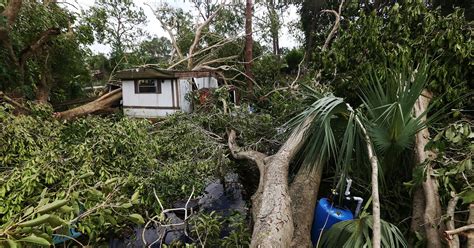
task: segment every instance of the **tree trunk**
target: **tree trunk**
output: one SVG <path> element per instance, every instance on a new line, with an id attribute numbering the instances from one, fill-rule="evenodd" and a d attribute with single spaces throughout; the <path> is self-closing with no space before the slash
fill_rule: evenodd
<path id="1" fill-rule="evenodd" d="M 474 224 L 474 203 L 471 203 L 469 206 L 469 215 L 467 223 L 467 225 L 471 225 Z M 474 247 L 474 231 L 470 231 L 467 235 L 467 247 L 472 248 L 470 247 Z"/>
<path id="2" fill-rule="evenodd" d="M 313 246 L 311 240 L 311 230 L 314 217 L 314 212 L 323 170 L 323 165 L 318 165 L 318 168 L 308 169 L 300 169 L 290 186 L 290 193 L 292 204 L 292 211 L 294 226 L 293 238 L 291 243 L 291 247 L 296 248 L 308 248 Z"/>
<path id="3" fill-rule="evenodd" d="M 270 31 L 272 39 L 272 42 L 273 54 L 279 57 L 280 53 L 279 42 L 279 30 L 280 26 L 278 13 L 277 13 L 275 4 L 274 0 L 270 0 L 268 5 L 269 9 L 270 25 Z"/>
<path id="4" fill-rule="evenodd" d="M 44 74 L 48 74 L 45 72 L 41 77 L 36 89 L 36 101 L 42 104 L 48 103 L 50 88 L 48 81 L 48 77 Z"/>
<path id="5" fill-rule="evenodd" d="M 423 238 L 425 235 L 425 233 L 423 228 L 424 218 L 423 216 L 425 207 L 425 198 L 423 189 L 421 185 L 416 187 L 413 195 L 412 208 L 412 217 L 411 224 L 410 228 L 411 234 L 409 238 L 409 243 L 410 247 L 413 247 L 416 241 L 416 233 L 420 234 Z"/>
<path id="6" fill-rule="evenodd" d="M 446 214 L 447 219 L 446 224 L 446 230 L 452 230 L 456 229 L 454 220 L 455 216 L 454 215 L 456 206 L 459 199 L 459 198 L 453 191 L 452 196 L 452 198 L 448 203 Z M 447 239 L 449 248 L 459 248 L 460 246 L 459 239 L 458 235 L 453 235 L 452 239 Z"/>
<path id="7" fill-rule="evenodd" d="M 268 162 L 265 163 L 265 170 L 262 193 L 261 198 L 261 205 L 256 217 L 252 237 L 251 247 L 289 247 L 292 237 L 294 229 L 291 208 L 291 200 L 288 188 L 288 171 L 290 159 L 288 150 L 283 150 L 274 156 L 268 157 Z"/>
<path id="8" fill-rule="evenodd" d="M 56 117 L 68 120 L 83 116 L 89 114 L 93 113 L 100 110 L 109 108 L 111 106 L 122 98 L 122 90 L 123 89 L 119 88 L 104 95 L 94 101 L 78 107 L 60 113 L 56 113 Z"/>
<path id="9" fill-rule="evenodd" d="M 253 7 L 252 0 L 246 0 L 245 17 L 245 31 L 246 35 L 245 40 L 245 46 L 244 61 L 245 73 L 247 77 L 247 87 L 250 92 L 254 91 L 253 90 L 253 84 L 254 76 L 252 72 L 253 51 L 253 47 L 252 14 L 252 9 Z"/>
<path id="10" fill-rule="evenodd" d="M 441 206 L 438 191 L 438 186 L 436 180 L 432 175 L 433 171 L 431 164 L 428 162 L 425 173 L 426 177 L 422 185 L 424 193 L 425 203 L 424 216 L 423 214 L 425 232 L 427 241 L 427 246 L 431 248 L 438 248 L 442 247 L 441 238 L 438 228 L 441 216 Z M 425 147 L 429 140 L 429 133 L 427 127 L 417 133 L 415 139 L 415 161 L 420 167 L 429 158 L 433 156 L 432 152 L 425 151 Z M 414 113 L 416 117 L 420 116 L 427 110 L 431 95 L 428 91 L 424 90 L 422 94 L 417 101 L 414 108 Z M 427 117 L 423 117 L 423 122 Z"/>
<path id="11" fill-rule="evenodd" d="M 368 156 L 371 166 L 371 181 L 372 195 L 371 193 L 372 201 L 372 207 L 373 223 L 372 230 L 373 228 L 372 243 L 372 248 L 381 248 L 381 228 L 380 205 L 379 195 L 378 186 L 379 188 L 378 181 L 378 159 L 374 150 L 373 149 L 373 145 L 371 140 L 366 129 L 356 114 L 355 119 L 357 124 L 361 130 L 364 136 L 366 144 Z M 352 109 L 349 105 L 347 109 Z"/>
<path id="12" fill-rule="evenodd" d="M 235 132 L 231 130 L 228 141 L 229 147 L 234 158 L 239 159 L 248 159 L 255 162 L 259 168 L 261 174 L 258 191 L 253 198 L 253 202 L 258 204 L 258 206 L 253 206 L 254 226 L 252 237 L 251 247 L 289 247 L 293 238 L 294 226 L 288 182 L 288 171 L 290 162 L 302 145 L 307 131 L 313 119 L 309 117 L 300 126 L 293 131 L 287 140 L 275 155 L 267 156 L 261 153 L 254 151 L 243 151 L 235 144 Z"/>

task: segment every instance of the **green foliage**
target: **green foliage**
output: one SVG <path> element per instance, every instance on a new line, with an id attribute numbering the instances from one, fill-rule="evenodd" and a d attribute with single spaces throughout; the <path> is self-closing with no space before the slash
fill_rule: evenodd
<path id="1" fill-rule="evenodd" d="M 406 199 L 407 191 L 401 187 L 403 180 L 409 180 L 411 165 L 406 156 L 411 150 L 415 133 L 428 123 L 422 119 L 426 112 L 417 118 L 412 118 L 412 110 L 426 83 L 430 67 L 425 63 L 420 65 L 400 66 L 382 71 L 368 71 L 367 86 L 360 88 L 361 101 L 365 104 L 354 110 L 343 98 L 328 94 L 322 94 L 309 88 L 307 99 L 312 103 L 303 111 L 289 122 L 287 126 L 292 130 L 297 130 L 308 123 L 309 127 L 305 134 L 303 144 L 296 157 L 298 164 L 312 168 L 326 164 L 335 174 L 333 187 L 342 190 L 342 183 L 347 175 L 359 179 L 362 187 L 370 187 L 369 159 L 367 153 L 367 141 L 361 129 L 367 129 L 370 141 L 373 145 L 379 162 L 380 180 L 381 201 L 382 215 L 387 216 L 387 220 L 397 222 L 406 217 L 409 213 L 403 208 L 404 202 L 394 204 L 391 197 L 395 196 L 395 200 Z M 369 192 L 364 192 L 363 199 L 369 198 Z"/>
<path id="2" fill-rule="evenodd" d="M 137 120 L 125 118 L 107 118 L 89 117 L 69 122 L 61 122 L 50 117 L 52 113 L 45 110 L 37 110 L 38 115 L 22 116 L 12 116 L 9 105 L 2 105 L 0 112 L 0 161 L 1 165 L 0 194 L 1 230 L 0 239 L 19 240 L 32 234 L 38 235 L 50 242 L 52 233 L 61 234 L 61 230 L 67 231 L 68 225 L 87 235 L 91 242 L 99 244 L 106 234 L 110 232 L 118 233 L 128 225 L 143 223 L 143 217 L 160 210 L 152 193 L 154 188 L 167 206 L 177 199 L 186 198 L 194 186 L 199 193 L 204 188 L 206 180 L 214 176 L 220 167 L 224 167 L 228 161 L 222 156 L 223 152 L 222 147 L 183 115 L 176 115 L 152 125 L 148 120 Z M 35 219 L 45 214 L 44 209 L 49 209 L 51 218 L 27 230 L 19 226 L 23 222 Z M 58 200 L 67 200 L 67 205 L 57 209 L 48 204 Z M 65 221 L 59 223 L 56 217 Z"/>
<path id="3" fill-rule="evenodd" d="M 357 89 L 361 86 L 355 80 L 364 76 L 370 67 L 382 68 L 391 67 L 401 59 L 417 63 L 425 59 L 433 61 L 431 68 L 431 79 L 428 85 L 435 94 L 444 96 L 437 104 L 441 106 L 458 98 L 473 88 L 470 78 L 473 78 L 472 59 L 474 44 L 471 36 L 470 25 L 463 16 L 462 11 L 458 10 L 446 16 L 441 15 L 439 11 L 431 9 L 418 0 L 411 0 L 400 3 L 396 3 L 391 7 L 380 9 L 380 13 L 360 11 L 356 18 L 348 18 L 343 21 L 339 37 L 334 40 L 328 53 L 321 54 L 315 50 L 314 58 L 317 62 L 317 68 L 322 70 L 322 81 L 330 82 L 334 85 L 336 94 L 345 97 L 353 104 L 358 105 Z M 468 109 L 470 105 L 468 100 L 463 103 Z"/>
<path id="4" fill-rule="evenodd" d="M 433 138 L 427 146 L 427 149 L 434 149 L 437 155 L 436 161 L 435 173 L 440 184 L 440 195 L 445 203 L 449 201 L 451 192 L 458 193 L 463 201 L 463 204 L 468 204 L 474 201 L 474 189 L 470 182 L 474 181 L 474 172 L 472 164 L 472 158 L 474 154 L 474 134 L 472 121 L 467 119 L 463 119 L 458 121 L 454 122 L 439 130 L 437 135 Z M 422 179 L 415 178 L 416 183 L 421 183 Z"/>
<path id="5" fill-rule="evenodd" d="M 6 44 L 0 45 L 0 54 L 6 59 L 0 60 L 0 87 L 2 91 L 12 92 L 32 99 L 40 81 L 45 79 L 48 88 L 53 89 L 52 101 L 76 97 L 81 94 L 81 85 L 89 80 L 89 74 L 84 62 L 85 56 L 88 52 L 83 46 L 93 43 L 93 39 L 88 29 L 77 22 L 77 15 L 55 4 L 44 4 L 37 1 L 28 1 L 23 3 L 17 19 L 9 34 L 10 42 L 13 48 L 10 53 Z M 58 30 L 61 34 L 48 37 L 45 43 L 36 49 L 32 55 L 22 58 L 27 50 L 47 31 L 52 29 Z M 15 63 L 15 59 L 20 61 L 19 65 Z"/>
<path id="6" fill-rule="evenodd" d="M 190 221 L 191 229 L 191 234 L 196 240 L 201 247 L 236 247 L 248 247 L 250 243 L 250 231 L 247 226 L 244 218 L 241 214 L 237 212 L 227 217 L 221 216 L 215 212 L 211 212 L 209 213 L 201 213 L 192 217 Z M 221 238 L 222 235 L 226 228 L 230 231 L 225 237 Z"/>
<path id="7" fill-rule="evenodd" d="M 320 243 L 320 247 L 335 248 L 369 247 L 372 247 L 371 239 L 372 235 L 373 217 L 370 215 L 362 213 L 360 218 L 341 222 L 335 224 L 327 231 L 323 235 Z M 407 244 L 401 232 L 396 226 L 381 219 L 381 247 L 390 248 L 407 247 Z"/>
<path id="8" fill-rule="evenodd" d="M 96 0 L 95 5 L 88 10 L 86 21 L 89 26 L 93 28 L 96 37 L 98 41 L 105 44 L 109 44 L 112 48 L 112 52 L 111 57 L 115 60 L 115 64 L 121 64 L 122 56 L 135 46 L 135 40 L 143 35 L 144 32 L 141 26 L 146 20 L 143 9 L 136 7 L 133 1 L 129 0 Z"/>

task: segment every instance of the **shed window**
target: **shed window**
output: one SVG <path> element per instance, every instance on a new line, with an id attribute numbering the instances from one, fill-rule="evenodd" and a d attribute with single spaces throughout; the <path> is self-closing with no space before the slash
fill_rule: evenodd
<path id="1" fill-rule="evenodd" d="M 150 79 L 145 79 L 141 80 L 135 80 L 135 93 L 154 93 L 161 94 L 162 92 L 161 85 L 163 81 L 164 80 Z"/>

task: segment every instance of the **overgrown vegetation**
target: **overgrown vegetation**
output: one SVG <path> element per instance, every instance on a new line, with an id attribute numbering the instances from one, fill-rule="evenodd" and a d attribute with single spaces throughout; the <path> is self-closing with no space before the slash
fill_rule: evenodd
<path id="1" fill-rule="evenodd" d="M 10 106 L 3 104 L 0 111 L 1 123 L 1 162 L 0 205 L 2 225 L 1 239 L 20 240 L 33 234 L 51 240 L 53 230 L 59 226 L 71 226 L 88 236 L 90 242 L 96 243 L 104 240 L 108 232 L 118 232 L 133 222 L 143 224 L 143 219 L 160 211 L 152 192 L 154 188 L 167 207 L 177 199 L 187 198 L 194 186 L 197 192 L 201 192 L 207 181 L 217 175 L 230 162 L 225 158 L 223 148 L 214 139 L 184 116 L 178 115 L 154 124 L 146 120 L 136 120 L 120 117 L 103 118 L 99 117 L 89 117 L 71 122 L 62 122 L 52 118 L 50 109 L 40 109 L 36 115 L 12 115 Z M 56 222 L 45 222 L 34 225 L 21 224 L 41 217 L 49 213 Z M 43 207 L 58 201 L 66 201 L 65 207 L 52 211 L 37 211 Z M 61 222 L 57 222 L 56 218 L 62 218 Z"/>
<path id="2" fill-rule="evenodd" d="M 253 220 L 237 215 L 223 217 L 215 212 L 195 214 L 189 221 L 190 246 L 229 247 L 261 246 L 308 247 L 315 200 L 338 188 L 346 175 L 354 179 L 353 192 L 369 202 L 360 218 L 334 225 L 321 240 L 324 247 L 405 247 L 441 247 L 445 242 L 454 247 L 474 245 L 472 230 L 466 232 L 468 239 L 458 238 L 462 233 L 439 235 L 446 230 L 474 224 L 473 122 L 473 4 L 468 1 L 301 1 L 299 22 L 288 24 L 281 15 L 291 4 L 274 1 L 246 1 L 245 13 L 241 5 L 225 4 L 218 1 L 193 1 L 193 13 L 166 4 L 147 6 L 166 33 L 166 37 L 150 37 L 140 25 L 148 18 L 142 8 L 132 0 L 97 1 L 91 8 L 74 10 L 57 1 L 0 0 L 0 80 L 0 145 L 0 246 L 50 245 L 56 238 L 70 235 L 69 229 L 81 232 L 83 237 L 70 242 L 101 246 L 112 236 L 128 236 L 133 227 L 149 221 L 162 210 L 156 198 L 169 208 L 175 201 L 187 198 L 193 188 L 198 196 L 209 181 L 234 170 L 241 172 L 243 181 L 260 181 L 247 186 Z M 193 70 L 211 70 L 221 76 L 224 87 L 196 91 L 187 98 L 193 102 L 194 112 L 189 114 L 178 113 L 155 121 L 132 119 L 116 114 L 104 117 L 90 116 L 62 122 L 48 105 L 84 96 L 84 87 L 114 82 L 117 69 L 146 65 L 152 67 Z M 284 24 L 293 33 L 304 32 L 304 42 L 289 50 L 279 45 Z M 110 44 L 110 54 L 92 54 L 88 46 L 95 42 Z M 229 92 L 236 89 L 241 101 L 237 107 L 230 101 Z M 43 104 L 25 103 L 32 98 Z M 173 243 L 171 247 L 181 247 L 184 243 Z M 325 192 L 317 194 L 321 184 Z"/>

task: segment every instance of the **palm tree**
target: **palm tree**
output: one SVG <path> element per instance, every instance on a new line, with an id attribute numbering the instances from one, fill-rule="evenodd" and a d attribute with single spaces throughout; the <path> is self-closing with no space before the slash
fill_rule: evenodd
<path id="1" fill-rule="evenodd" d="M 413 145 L 415 134 L 426 126 L 427 121 L 422 118 L 426 116 L 426 110 L 422 115 L 414 117 L 412 113 L 414 106 L 428 82 L 429 64 L 424 61 L 416 67 L 404 65 L 392 69 L 386 68 L 377 70 L 373 69 L 362 80 L 365 85 L 361 90 L 360 98 L 364 104 L 356 109 L 352 107 L 341 98 L 330 94 L 322 95 L 308 87 L 307 99 L 312 99 L 313 103 L 300 114 L 291 120 L 288 125 L 293 129 L 301 127 L 308 120 L 312 120 L 310 126 L 306 131 L 306 138 L 299 154 L 304 166 L 314 167 L 323 165 L 322 161 L 330 158 L 335 161 L 337 170 L 343 181 L 357 154 L 365 154 L 371 166 L 372 208 L 372 217 L 371 228 L 373 232 L 371 243 L 376 248 L 381 246 L 382 235 L 387 235 L 386 231 L 393 229 L 381 226 L 379 192 L 379 175 L 379 170 L 382 170 Z M 365 143 L 365 149 L 354 145 L 361 142 Z M 343 128 L 343 133 L 334 130 Z"/>

